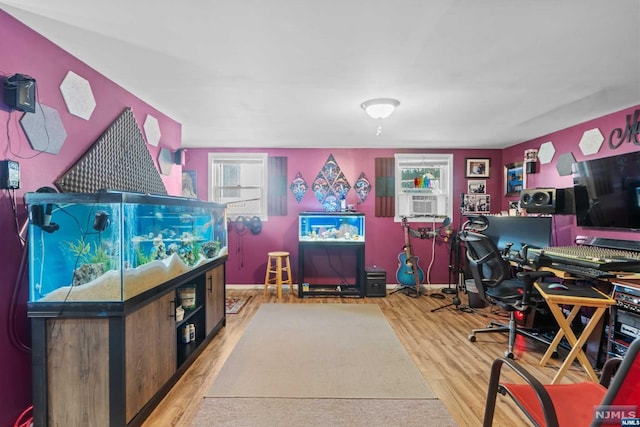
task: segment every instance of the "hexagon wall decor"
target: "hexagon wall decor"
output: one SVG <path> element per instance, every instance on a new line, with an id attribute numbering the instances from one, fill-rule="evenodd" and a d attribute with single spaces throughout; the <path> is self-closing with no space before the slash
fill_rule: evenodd
<path id="1" fill-rule="evenodd" d="M 169 150 L 165 148 L 161 148 L 160 152 L 158 156 L 158 164 L 162 175 L 170 175 L 174 161 L 174 158 Z"/>
<path id="2" fill-rule="evenodd" d="M 89 82 L 85 79 L 72 71 L 68 71 L 60 86 L 60 90 L 68 110 L 70 114 L 77 116 L 86 120 L 89 120 L 96 106 L 96 102 Z"/>
<path id="3" fill-rule="evenodd" d="M 26 113 L 20 118 L 20 123 L 33 150 L 54 154 L 58 154 L 66 139 L 67 135 L 65 128 L 61 121 L 57 110 L 42 104 L 37 103 L 36 108 L 34 113 Z"/>
<path id="4" fill-rule="evenodd" d="M 598 127 L 584 132 L 579 144 L 579 146 L 584 156 L 598 153 L 604 141 L 604 137 Z"/>
<path id="5" fill-rule="evenodd" d="M 555 148 L 552 142 L 546 142 L 541 144 L 540 148 L 538 152 L 538 159 L 541 164 L 547 164 L 551 162 L 555 154 Z"/>
<path id="6" fill-rule="evenodd" d="M 575 162 L 575 158 L 571 152 L 565 153 L 559 156 L 556 166 L 557 171 L 560 176 L 564 176 L 571 175 L 572 171 L 572 166 Z"/>
<path id="7" fill-rule="evenodd" d="M 153 146 L 157 147 L 161 136 L 158 120 L 151 115 L 147 115 L 143 126 L 147 140 L 147 143 Z"/>

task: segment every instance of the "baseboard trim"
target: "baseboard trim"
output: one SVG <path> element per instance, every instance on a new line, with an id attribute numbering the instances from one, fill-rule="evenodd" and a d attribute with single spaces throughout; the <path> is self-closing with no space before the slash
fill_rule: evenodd
<path id="1" fill-rule="evenodd" d="M 265 284 L 226 284 L 226 288 L 229 289 L 245 290 L 252 289 L 263 289 Z M 431 285 L 422 284 L 420 288 L 425 290 L 434 289 L 440 289 L 445 288 L 451 286 L 447 284 L 429 284 Z M 393 290 L 402 285 L 399 284 L 387 284 L 386 287 L 387 290 Z M 288 285 L 283 285 L 283 288 L 288 288 Z M 294 287 L 297 287 L 297 284 L 294 284 Z"/>

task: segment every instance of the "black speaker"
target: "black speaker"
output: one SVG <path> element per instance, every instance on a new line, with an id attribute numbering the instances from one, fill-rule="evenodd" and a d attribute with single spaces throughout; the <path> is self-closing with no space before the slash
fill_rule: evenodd
<path id="1" fill-rule="evenodd" d="M 26 112 L 35 112 L 36 102 L 36 80 L 29 76 L 22 74 L 16 74 L 5 79 L 3 85 L 4 104 L 14 109 Z"/>
<path id="2" fill-rule="evenodd" d="M 366 297 L 386 297 L 386 271 L 378 267 L 365 267 L 366 283 Z"/>
<path id="3" fill-rule="evenodd" d="M 525 163 L 526 167 L 526 173 L 529 174 L 535 174 L 537 171 L 537 162 L 533 161 L 528 161 Z"/>
<path id="4" fill-rule="evenodd" d="M 568 214 L 574 213 L 573 188 L 560 189 L 550 188 L 538 188 L 534 189 L 526 189 L 521 191 L 520 198 L 520 206 L 529 213 Z"/>

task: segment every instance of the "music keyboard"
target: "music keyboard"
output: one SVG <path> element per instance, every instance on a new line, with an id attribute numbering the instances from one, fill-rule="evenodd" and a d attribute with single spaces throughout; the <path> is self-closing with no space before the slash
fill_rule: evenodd
<path id="1" fill-rule="evenodd" d="M 551 247 L 540 249 L 536 248 L 532 248 L 528 250 L 527 258 L 531 261 L 538 255 L 543 254 L 549 258 L 555 264 L 569 265 L 598 270 L 607 271 L 640 272 L 640 258 L 637 253 L 632 252 L 586 246 L 568 246 L 564 247 Z"/>
<path id="2" fill-rule="evenodd" d="M 593 279 L 602 279 L 615 278 L 616 274 L 606 271 L 593 268 L 568 264 L 554 263 L 549 267 L 558 270 L 563 271 L 577 277 L 581 277 Z"/>

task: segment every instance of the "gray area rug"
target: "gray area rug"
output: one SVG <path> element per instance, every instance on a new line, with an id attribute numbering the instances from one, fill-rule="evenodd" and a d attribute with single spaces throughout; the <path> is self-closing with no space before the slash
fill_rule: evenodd
<path id="1" fill-rule="evenodd" d="M 207 392 L 193 421 L 193 426 L 239 427 L 318 426 L 356 427 L 399 426 L 457 426 L 443 403 L 437 399 L 395 334 L 378 305 L 374 304 L 262 304 Z"/>
<path id="2" fill-rule="evenodd" d="M 313 399 L 259 398 L 204 398 L 199 411 L 192 424 L 195 427 L 302 427 L 389 427 L 393 426 L 414 427 L 436 426 L 441 427 L 457 426 L 442 402 L 436 399 Z"/>
<path id="3" fill-rule="evenodd" d="M 392 329 L 378 305 L 374 304 L 262 304 L 204 397 L 367 398 L 435 398 L 433 393 Z"/>

